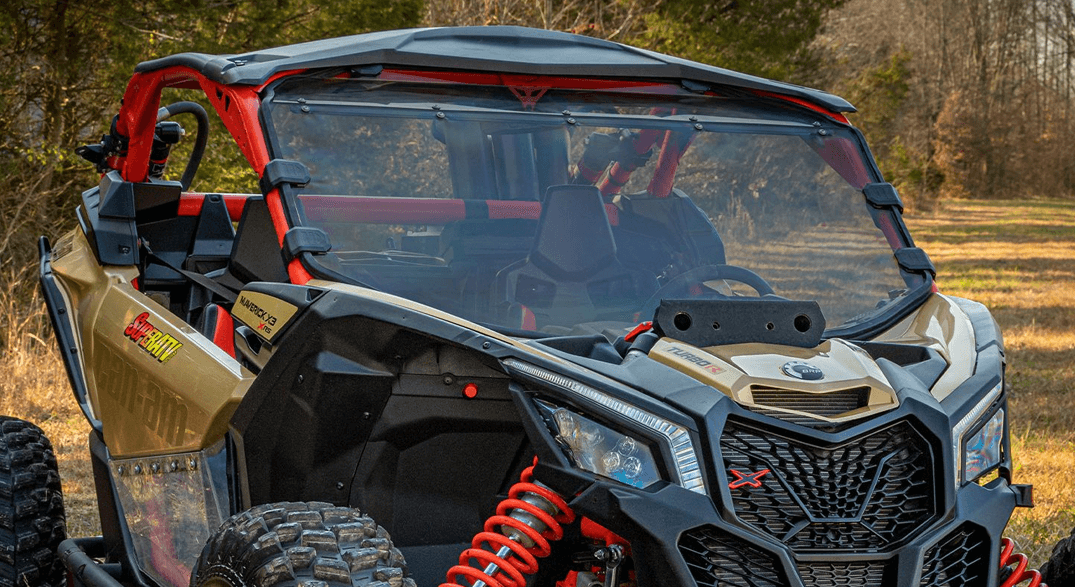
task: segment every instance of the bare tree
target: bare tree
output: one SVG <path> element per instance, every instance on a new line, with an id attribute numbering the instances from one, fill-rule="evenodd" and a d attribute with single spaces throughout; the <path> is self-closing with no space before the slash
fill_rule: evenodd
<path id="1" fill-rule="evenodd" d="M 630 36 L 640 25 L 640 16 L 646 11 L 647 5 L 637 0 L 496 0 L 445 0 L 437 2 L 428 2 L 425 23 L 430 26 L 493 25 L 516 25 L 567 31 L 609 39 L 616 39 Z"/>
<path id="2" fill-rule="evenodd" d="M 894 154 L 881 153 L 882 166 L 897 182 L 935 170 L 944 180 L 937 193 L 967 197 L 1020 196 L 1026 194 L 1075 194 L 1075 154 L 1065 140 L 1075 130 L 1072 69 L 1075 58 L 1075 0 L 851 0 L 845 7 L 830 14 L 827 30 L 818 48 L 837 58 L 829 59 L 828 79 L 849 94 L 869 100 L 865 73 L 885 67 L 886 60 L 899 53 L 910 56 L 898 82 L 907 86 L 897 103 L 888 104 L 890 121 L 883 127 L 863 125 L 874 143 L 899 145 Z M 880 48 L 880 53 L 862 50 L 870 46 Z M 921 165 L 905 165 L 908 159 L 919 161 Z"/>

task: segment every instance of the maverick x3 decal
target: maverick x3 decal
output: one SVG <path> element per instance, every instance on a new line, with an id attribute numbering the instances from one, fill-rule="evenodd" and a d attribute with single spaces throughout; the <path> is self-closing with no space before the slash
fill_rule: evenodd
<path id="1" fill-rule="evenodd" d="M 177 354 L 183 344 L 172 336 L 162 331 L 149 322 L 149 312 L 142 312 L 124 329 L 124 335 L 131 340 L 161 363 L 165 363 Z"/>
<path id="2" fill-rule="evenodd" d="M 271 342 L 297 312 L 298 308 L 291 304 L 269 295 L 259 292 L 242 291 L 232 309 L 233 317 L 252 329 L 262 338 Z"/>

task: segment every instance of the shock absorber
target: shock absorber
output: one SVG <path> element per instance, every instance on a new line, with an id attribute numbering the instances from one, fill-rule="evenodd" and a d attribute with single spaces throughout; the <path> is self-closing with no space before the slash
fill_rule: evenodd
<path id="1" fill-rule="evenodd" d="M 526 587 L 525 574 L 534 574 L 538 569 L 537 557 L 547 557 L 552 551 L 550 543 L 563 537 L 563 524 L 570 524 L 576 517 L 564 499 L 547 487 L 533 481 L 533 465 L 523 471 L 519 482 L 510 487 L 509 497 L 497 506 L 495 515 L 489 518 L 484 525 L 483 531 L 475 536 L 470 547 L 461 554 L 459 564 L 448 570 L 446 581 L 439 587 L 467 587 L 462 581 L 468 579 L 471 587 Z M 479 568 L 472 565 L 473 561 L 483 566 Z"/>
<path id="2" fill-rule="evenodd" d="M 1013 587 L 1025 581 L 1029 581 L 1026 587 L 1049 587 L 1042 580 L 1042 574 L 1037 570 L 1027 568 L 1029 560 L 1027 556 L 1021 553 L 1015 553 L 1015 542 L 1008 538 L 1002 538 L 1001 547 L 1000 566 L 1001 570 L 1010 569 L 1012 573 L 1002 582 L 1000 587 Z"/>

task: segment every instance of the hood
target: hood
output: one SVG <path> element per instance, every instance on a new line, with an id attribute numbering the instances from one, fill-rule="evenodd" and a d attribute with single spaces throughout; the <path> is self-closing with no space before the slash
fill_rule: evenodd
<path id="1" fill-rule="evenodd" d="M 830 339 L 813 348 L 808 349 L 779 345 L 749 343 L 701 348 L 670 338 L 661 338 L 648 354 L 650 358 L 717 390 L 748 409 L 798 423 L 843 423 L 893 409 L 899 405 L 896 394 L 871 356 L 857 346 L 839 339 Z"/>

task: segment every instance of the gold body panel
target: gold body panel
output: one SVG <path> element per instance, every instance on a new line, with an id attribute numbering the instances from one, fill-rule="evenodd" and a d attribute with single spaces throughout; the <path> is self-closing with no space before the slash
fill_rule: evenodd
<path id="1" fill-rule="evenodd" d="M 816 348 L 806 349 L 787 346 L 751 343 L 699 348 L 664 337 L 649 352 L 650 357 L 720 391 L 742 405 L 798 415 L 829 422 L 845 422 L 898 407 L 896 394 L 872 359 L 860 349 L 838 339 L 825 341 Z M 866 403 L 863 407 L 835 415 L 828 416 L 755 402 L 754 391 L 760 389 L 794 392 L 822 396 L 829 393 L 858 388 L 869 388 Z M 787 375 L 781 368 L 790 361 L 807 361 L 825 374 L 821 380 L 808 381 Z"/>
<path id="2" fill-rule="evenodd" d="M 933 294 L 927 301 L 910 315 L 874 339 L 878 342 L 902 343 L 929 347 L 937 351 L 948 362 L 948 367 L 930 391 L 939 400 L 948 396 L 961 384 L 973 375 L 976 361 L 976 343 L 970 319 L 950 298 L 941 294 Z"/>
<path id="3" fill-rule="evenodd" d="M 829 422 L 844 422 L 897 407 L 899 399 L 871 357 L 853 344 L 837 339 L 831 339 L 812 349 L 750 343 L 699 348 L 665 337 L 649 353 L 650 357 L 718 390 L 743 405 L 791 413 Z M 966 314 L 947 296 L 936 293 L 910 315 L 877 337 L 873 341 L 925 346 L 936 350 L 949 365 L 930 391 L 938 400 L 946 397 L 973 374 L 976 350 L 972 326 Z M 753 390 L 762 388 L 819 395 L 860 387 L 869 387 L 870 392 L 866 407 L 829 417 L 755 403 Z M 807 361 L 825 374 L 822 380 L 806 381 L 782 373 L 782 366 L 790 361 Z"/>
<path id="4" fill-rule="evenodd" d="M 198 451 L 222 439 L 227 427 L 228 421 L 253 379 L 253 375 L 212 342 L 163 307 L 131 286 L 138 273 L 136 267 L 99 266 L 84 233 L 79 228 L 59 239 L 53 252 L 52 267 L 70 309 L 69 315 L 76 335 L 93 415 L 101 421 L 106 444 L 115 458 Z"/>

